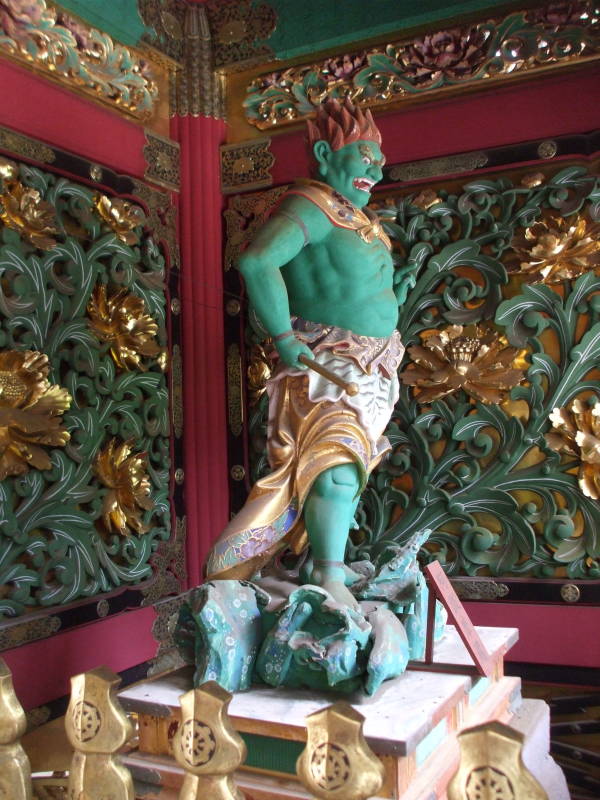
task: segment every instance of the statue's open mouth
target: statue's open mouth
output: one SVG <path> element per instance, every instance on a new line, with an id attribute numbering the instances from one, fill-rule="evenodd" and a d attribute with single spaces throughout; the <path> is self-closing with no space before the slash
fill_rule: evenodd
<path id="1" fill-rule="evenodd" d="M 372 187 L 375 183 L 375 181 L 365 177 L 361 178 L 355 178 L 353 181 L 353 186 L 361 191 L 370 192 Z"/>

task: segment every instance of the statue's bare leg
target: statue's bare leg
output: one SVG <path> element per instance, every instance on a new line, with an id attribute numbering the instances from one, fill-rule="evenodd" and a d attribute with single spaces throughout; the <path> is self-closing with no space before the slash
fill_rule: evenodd
<path id="1" fill-rule="evenodd" d="M 356 496 L 360 485 L 357 469 L 354 464 L 341 464 L 326 470 L 319 475 L 312 486 L 304 506 L 304 518 L 314 561 L 311 581 L 327 590 L 336 601 L 357 610 L 358 603 L 345 584 L 346 575 L 343 564 L 347 538 L 357 504 Z"/>

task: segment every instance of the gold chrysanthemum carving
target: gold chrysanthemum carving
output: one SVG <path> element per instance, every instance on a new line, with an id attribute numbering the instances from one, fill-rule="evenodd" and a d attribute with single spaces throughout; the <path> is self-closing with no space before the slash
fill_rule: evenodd
<path id="1" fill-rule="evenodd" d="M 44 250 L 52 249 L 56 244 L 55 235 L 59 233 L 56 223 L 56 214 L 53 206 L 42 199 L 39 191 L 33 188 L 27 187 L 18 179 L 18 169 L 16 163 L 4 158 L 0 158 L 0 175 L 3 185 L 3 190 L 0 194 L 0 219 L 5 226 L 14 230 L 22 237 L 26 239 L 34 246 Z"/>
<path id="2" fill-rule="evenodd" d="M 62 426 L 62 415 L 71 405 L 71 397 L 66 390 L 57 385 L 52 385 L 47 379 L 49 368 L 47 356 L 36 351 L 1 351 L 0 356 L 0 480 L 10 476 L 22 475 L 31 469 L 51 469 L 51 460 L 44 446 L 63 446 L 69 441 L 70 435 Z"/>
<path id="3" fill-rule="evenodd" d="M 401 381 L 416 388 L 418 401 L 424 404 L 438 400 L 461 389 L 476 400 L 485 403 L 499 403 L 506 399 L 506 393 L 523 379 L 523 371 L 514 367 L 522 352 L 514 347 L 509 346 L 505 338 L 494 331 L 483 331 L 474 326 L 466 328 L 454 324 L 442 330 L 429 331 L 421 334 L 422 344 L 408 348 L 412 362 L 400 376 Z"/>
<path id="4" fill-rule="evenodd" d="M 145 372 L 147 368 L 141 359 L 145 357 L 159 358 L 162 350 L 155 340 L 159 325 L 146 311 L 145 303 L 143 299 L 129 292 L 124 288 L 110 294 L 102 283 L 95 287 L 87 307 L 90 328 L 100 340 L 109 344 L 112 357 L 119 368 L 127 370 L 137 369 Z"/>
<path id="5" fill-rule="evenodd" d="M 94 201 L 94 206 L 102 219 L 113 231 L 120 240 L 131 246 L 140 243 L 140 236 L 136 229 L 145 225 L 146 221 L 145 213 L 141 207 L 128 201 L 117 198 L 110 198 L 104 195 L 98 195 Z"/>
<path id="6" fill-rule="evenodd" d="M 584 273 L 600 266 L 600 222 L 591 222 L 582 216 L 564 218 L 552 215 L 547 215 L 513 238 L 511 246 L 519 264 L 510 272 L 517 273 L 530 283 L 557 283 L 563 280 L 574 279 Z"/>
<path id="7" fill-rule="evenodd" d="M 250 355 L 250 362 L 247 369 L 248 386 L 250 405 L 255 405 L 266 390 L 266 385 L 272 373 L 272 363 L 263 346 L 254 344 L 252 347 Z"/>
<path id="8" fill-rule="evenodd" d="M 579 399 L 575 399 L 568 408 L 554 408 L 549 417 L 554 429 L 546 435 L 546 441 L 552 449 L 576 457 L 581 462 L 578 477 L 579 485 L 584 495 L 596 500 L 600 500 L 600 402 L 592 406 Z"/>
<path id="9" fill-rule="evenodd" d="M 146 532 L 148 528 L 143 521 L 143 512 L 153 508 L 154 503 L 150 495 L 151 487 L 147 472 L 147 453 L 134 453 L 134 440 L 120 441 L 113 437 L 106 446 L 99 452 L 94 461 L 94 472 L 101 482 L 108 490 L 103 500 L 102 519 L 107 533 L 116 532 L 123 536 L 128 536 L 133 531 L 139 534 Z"/>

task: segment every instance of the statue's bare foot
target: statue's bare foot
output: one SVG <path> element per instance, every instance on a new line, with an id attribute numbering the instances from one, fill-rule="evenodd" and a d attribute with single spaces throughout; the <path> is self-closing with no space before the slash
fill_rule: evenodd
<path id="1" fill-rule="evenodd" d="M 364 579 L 365 576 L 353 570 L 348 566 L 344 564 L 343 567 L 343 581 L 346 586 L 351 586 Z M 302 566 L 300 573 L 300 578 L 301 582 L 310 582 L 317 583 L 311 577 L 311 576 L 315 569 L 312 557 L 309 557 Z"/>
<path id="2" fill-rule="evenodd" d="M 345 571 L 343 567 L 319 567 L 312 570 L 311 582 L 316 585 L 321 587 L 329 593 L 337 603 L 350 608 L 355 611 L 359 611 L 360 607 L 356 599 L 345 585 Z"/>
<path id="3" fill-rule="evenodd" d="M 322 586 L 334 599 L 338 603 L 355 611 L 360 611 L 360 607 L 358 602 L 343 582 L 337 581 L 327 581 L 322 584 Z"/>
<path id="4" fill-rule="evenodd" d="M 353 570 L 348 566 L 344 564 L 344 582 L 346 586 L 351 586 L 364 578 L 364 576 L 357 572 Z"/>

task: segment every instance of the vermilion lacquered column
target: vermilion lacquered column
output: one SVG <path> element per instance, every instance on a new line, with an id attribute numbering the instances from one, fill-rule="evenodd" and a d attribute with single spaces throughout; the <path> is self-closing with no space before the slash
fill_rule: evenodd
<path id="1" fill-rule="evenodd" d="M 211 543 L 226 524 L 228 501 L 226 436 L 225 385 L 222 297 L 222 196 L 220 191 L 219 148 L 224 136 L 224 122 L 208 117 L 175 117 L 171 134 L 181 145 L 180 233 L 182 276 L 183 367 L 185 470 L 184 489 L 187 520 L 187 565 L 189 586 L 197 585 L 202 580 L 202 566 Z"/>

